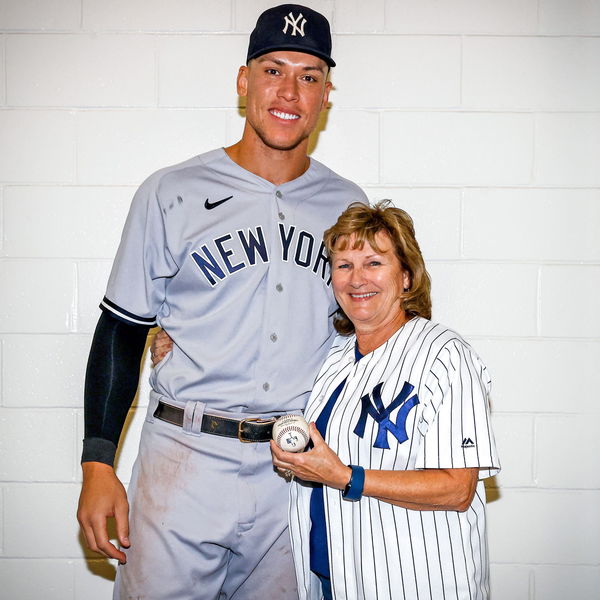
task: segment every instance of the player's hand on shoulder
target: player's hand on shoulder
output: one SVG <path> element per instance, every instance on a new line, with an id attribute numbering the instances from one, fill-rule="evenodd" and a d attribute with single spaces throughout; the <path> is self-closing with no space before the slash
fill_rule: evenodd
<path id="1" fill-rule="evenodd" d="M 160 329 L 154 337 L 150 348 L 152 365 L 155 366 L 164 359 L 167 354 L 173 350 L 173 340 L 164 330 Z"/>
<path id="2" fill-rule="evenodd" d="M 95 462 L 87 462 L 82 464 L 83 472 L 83 484 L 78 506 L 77 517 L 87 544 L 88 548 L 107 557 L 116 559 L 123 565 L 126 561 L 126 555 L 110 542 L 108 534 L 107 519 L 111 517 L 115 519 L 118 542 L 123 547 L 129 547 L 129 533 L 128 516 L 129 508 L 125 488 L 116 476 L 112 467 L 103 463 Z"/>

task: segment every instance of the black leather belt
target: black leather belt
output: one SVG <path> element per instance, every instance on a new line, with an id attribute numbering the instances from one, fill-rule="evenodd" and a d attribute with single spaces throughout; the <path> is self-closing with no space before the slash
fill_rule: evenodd
<path id="1" fill-rule="evenodd" d="M 227 437 L 236 438 L 245 443 L 258 442 L 266 442 L 270 440 L 272 435 L 272 427 L 277 418 L 265 419 L 250 418 L 239 420 L 205 413 L 202 418 L 201 432 Z M 184 409 L 164 403 L 160 401 L 154 413 L 154 417 L 177 426 L 183 426 L 184 416 Z"/>

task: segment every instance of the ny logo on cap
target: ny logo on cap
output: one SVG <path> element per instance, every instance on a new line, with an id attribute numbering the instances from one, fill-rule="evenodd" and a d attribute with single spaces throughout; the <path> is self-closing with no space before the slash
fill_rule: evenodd
<path id="1" fill-rule="evenodd" d="M 304 29 L 305 23 L 306 25 L 306 21 L 301 12 L 297 18 L 294 18 L 293 13 L 291 12 L 285 16 L 285 25 L 283 30 L 282 30 L 285 35 L 288 29 L 288 25 L 292 27 L 291 35 L 295 37 L 297 32 L 303 37 L 305 36 Z M 300 25 L 298 27 L 299 21 Z M 301 18 L 302 20 L 300 23 Z"/>

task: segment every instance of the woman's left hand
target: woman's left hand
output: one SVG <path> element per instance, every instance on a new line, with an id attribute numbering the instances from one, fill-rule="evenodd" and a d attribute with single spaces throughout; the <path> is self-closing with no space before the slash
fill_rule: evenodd
<path id="1" fill-rule="evenodd" d="M 310 434 L 313 444 L 313 448 L 305 452 L 297 453 L 291 453 L 280 449 L 274 441 L 270 442 L 274 465 L 281 473 L 295 476 L 301 480 L 320 483 L 336 489 L 343 489 L 350 479 L 351 469 L 342 463 L 338 456 L 326 443 L 318 431 L 314 422 L 309 425 Z"/>

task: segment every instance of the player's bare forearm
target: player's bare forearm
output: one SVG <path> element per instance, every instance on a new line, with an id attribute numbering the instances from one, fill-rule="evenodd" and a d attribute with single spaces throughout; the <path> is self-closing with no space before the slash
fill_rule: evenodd
<path id="1" fill-rule="evenodd" d="M 123 565 L 126 561 L 126 555 L 111 543 L 108 536 L 107 519 L 114 518 L 116 523 L 117 535 L 120 545 L 129 548 L 128 513 L 129 508 L 125 489 L 110 466 L 103 463 L 90 461 L 82 464 L 83 476 L 83 484 L 80 496 L 77 517 L 86 541 L 88 548 L 107 557 L 117 559 Z"/>
<path id="2" fill-rule="evenodd" d="M 382 501 L 413 510 L 444 510 L 465 511 L 470 505 L 474 495 L 478 477 L 479 468 L 461 468 L 457 469 L 431 469 L 400 471 L 388 471 L 370 470 L 366 471 L 363 495 L 374 497 Z"/>

